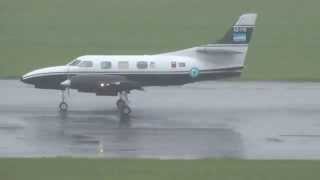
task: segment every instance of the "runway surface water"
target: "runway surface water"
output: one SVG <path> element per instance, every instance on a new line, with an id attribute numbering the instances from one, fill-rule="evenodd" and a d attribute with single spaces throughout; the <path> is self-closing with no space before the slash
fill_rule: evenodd
<path id="1" fill-rule="evenodd" d="M 72 90 L 67 100 L 69 107 L 69 113 L 60 113 L 57 108 L 61 100 L 61 95 L 60 91 L 35 89 L 16 80 L 0 80 L 0 157 L 49 157 L 62 156 L 119 158 L 148 158 L 173 159 L 218 158 L 262 159 L 320 159 L 320 83 L 294 82 L 208 82 L 191 84 L 179 87 L 153 87 L 147 88 L 143 91 L 134 91 L 129 96 L 130 102 L 133 112 L 130 119 L 121 119 L 115 105 L 117 97 L 98 97 L 93 94 L 79 93 Z"/>

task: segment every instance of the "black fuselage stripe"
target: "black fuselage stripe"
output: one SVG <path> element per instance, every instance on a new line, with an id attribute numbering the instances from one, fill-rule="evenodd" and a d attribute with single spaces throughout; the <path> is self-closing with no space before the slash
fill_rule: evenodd
<path id="1" fill-rule="evenodd" d="M 129 71 L 125 72 L 111 71 L 103 71 L 99 72 L 93 71 L 79 71 L 77 72 L 59 72 L 41 73 L 28 76 L 24 77 L 24 79 L 28 79 L 29 78 L 45 76 L 56 75 L 68 75 L 87 74 L 95 74 L 114 75 L 121 75 L 125 76 L 130 75 L 152 75 L 150 76 L 157 75 L 181 75 L 188 74 L 191 72 L 189 71 L 184 71 L 164 72 L 158 71 L 146 72 L 135 72 Z M 222 72 L 233 71 L 241 70 L 245 67 L 235 67 L 231 68 L 227 68 L 215 69 L 204 70 L 200 70 L 200 74 L 203 73 L 218 73 Z"/>

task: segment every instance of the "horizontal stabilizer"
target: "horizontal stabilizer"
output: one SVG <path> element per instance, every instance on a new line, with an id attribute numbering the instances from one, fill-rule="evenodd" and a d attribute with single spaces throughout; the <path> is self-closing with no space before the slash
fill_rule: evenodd
<path id="1" fill-rule="evenodd" d="M 212 54 L 216 54 L 231 55 L 239 54 L 244 53 L 239 51 L 228 49 L 219 49 L 207 47 L 201 47 L 203 48 L 199 48 L 198 47 L 197 52 L 201 53 Z"/>

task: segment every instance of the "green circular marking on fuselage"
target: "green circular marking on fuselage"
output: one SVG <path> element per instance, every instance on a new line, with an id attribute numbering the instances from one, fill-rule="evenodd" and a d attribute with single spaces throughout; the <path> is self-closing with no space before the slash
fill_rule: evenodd
<path id="1" fill-rule="evenodd" d="M 195 78 L 199 76 L 200 72 L 199 69 L 194 67 L 194 69 L 193 67 L 190 71 L 190 74 L 191 78 Z"/>

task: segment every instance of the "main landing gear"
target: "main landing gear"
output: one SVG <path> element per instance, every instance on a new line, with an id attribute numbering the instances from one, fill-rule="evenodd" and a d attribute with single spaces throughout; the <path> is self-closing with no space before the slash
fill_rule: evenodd
<path id="1" fill-rule="evenodd" d="M 60 112 L 67 112 L 68 110 L 68 105 L 65 101 L 65 90 L 62 90 L 62 94 L 61 95 L 62 101 L 59 105 Z"/>
<path id="2" fill-rule="evenodd" d="M 118 109 L 120 113 L 120 115 L 129 116 L 132 111 L 131 110 L 131 109 L 128 104 L 129 104 L 128 96 L 126 91 L 121 91 L 119 94 L 119 99 L 116 104 Z"/>
<path id="3" fill-rule="evenodd" d="M 129 108 L 128 92 L 126 91 L 121 91 L 119 94 L 119 99 L 116 104 L 121 116 L 124 117 L 128 117 L 132 111 L 130 107 Z M 67 112 L 68 110 L 68 105 L 65 101 L 66 97 L 65 96 L 65 90 L 62 90 L 61 93 L 61 98 L 62 100 L 60 104 L 59 103 L 59 108 L 60 112 Z"/>

